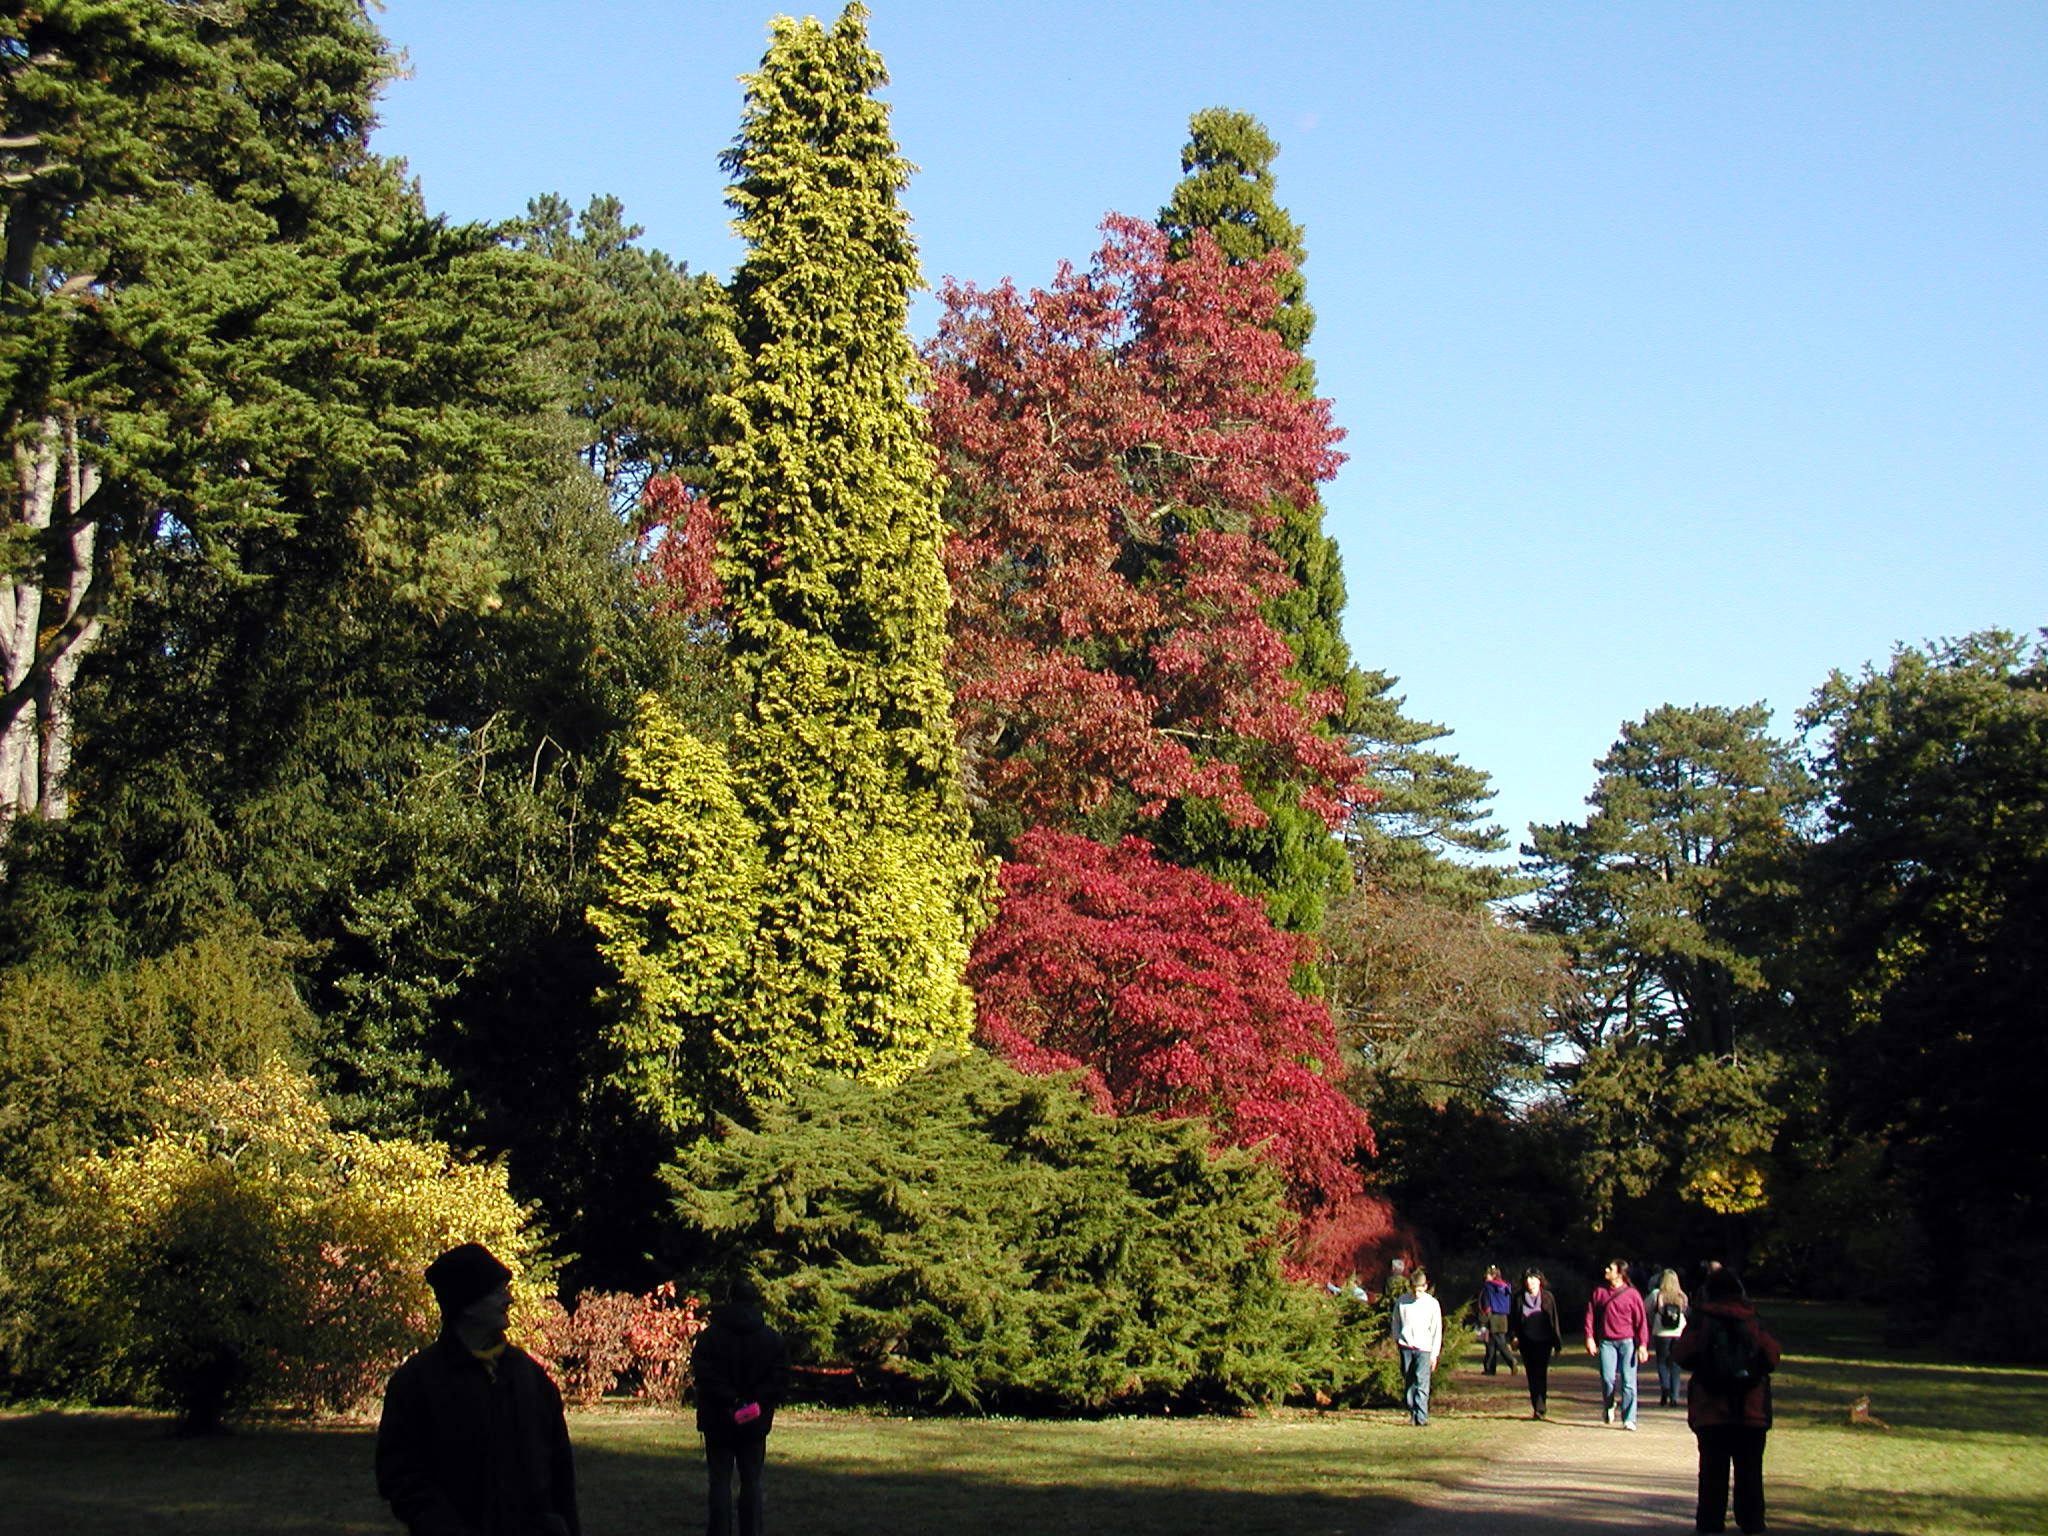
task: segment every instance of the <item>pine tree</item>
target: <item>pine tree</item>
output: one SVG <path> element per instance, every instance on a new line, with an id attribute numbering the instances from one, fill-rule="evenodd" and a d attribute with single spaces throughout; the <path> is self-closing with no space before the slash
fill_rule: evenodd
<path id="1" fill-rule="evenodd" d="M 223 533 L 289 520 L 276 495 L 280 463 L 310 437 L 329 455 L 355 447 L 287 375 L 311 344 L 349 368 L 360 358 L 330 341 L 336 293 L 308 245 L 355 191 L 375 91 L 391 64 L 356 0 L 194 6 L 111 0 L 13 9 L 0 20 L 0 427 L 12 453 L 0 498 L 0 820 L 63 817 L 79 668 L 104 637 L 120 571 L 178 542 L 178 533 L 229 565 Z"/>
<path id="2" fill-rule="evenodd" d="M 714 497 L 727 529 L 718 565 L 742 705 L 730 745 L 730 790 L 758 840 L 762 871 L 749 930 L 755 937 L 744 978 L 746 1038 L 734 1060 L 775 1062 L 781 1084 L 821 1071 L 887 1084 L 924 1063 L 938 1047 L 965 1045 L 973 1017 L 964 971 L 991 879 L 970 840 L 944 673 L 946 593 L 937 475 L 911 393 L 922 372 L 904 325 L 917 262 L 898 194 L 912 169 L 897 152 L 877 90 L 887 74 L 865 37 L 865 10 L 853 4 L 834 26 L 778 19 L 760 70 L 746 79 L 747 105 L 735 146 L 725 155 L 737 228 L 751 248 L 731 281 L 731 390 L 717 402 L 727 419 L 714 463 Z M 748 1069 L 703 1105 L 723 1110 L 771 1096 L 778 1085 Z"/>

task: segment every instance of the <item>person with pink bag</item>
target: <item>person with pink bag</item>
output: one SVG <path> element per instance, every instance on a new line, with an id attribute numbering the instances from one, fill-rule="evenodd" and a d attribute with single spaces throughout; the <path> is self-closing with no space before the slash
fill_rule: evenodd
<path id="1" fill-rule="evenodd" d="M 780 1333 L 765 1323 L 759 1290 L 751 1280 L 739 1276 L 730 1282 L 727 1295 L 693 1345 L 691 1363 L 696 1399 L 696 1423 L 704 1438 L 709 1478 L 707 1536 L 729 1536 L 732 1526 L 734 1470 L 739 1473 L 738 1536 L 761 1536 L 764 1509 L 763 1478 L 766 1442 L 777 1405 L 786 1388 L 789 1374 L 787 1347 Z"/>

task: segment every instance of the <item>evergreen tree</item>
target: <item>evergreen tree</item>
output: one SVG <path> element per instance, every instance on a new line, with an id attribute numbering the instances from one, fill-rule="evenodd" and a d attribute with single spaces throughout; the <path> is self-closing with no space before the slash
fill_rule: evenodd
<path id="1" fill-rule="evenodd" d="M 1581 1163 L 1595 1226 L 1606 1223 L 1619 1196 L 1679 1199 L 1728 1218 L 1759 1209 L 1769 1198 L 1772 1149 L 1783 1114 L 1783 1061 L 1767 1048 L 1783 999 L 1767 973 L 1771 944 L 1754 917 L 1790 852 L 1811 785 L 1787 746 L 1768 735 L 1769 710 L 1760 704 L 1740 708 L 1664 706 L 1629 724 L 1602 760 L 1587 822 L 1534 827 L 1525 863 L 1543 882 L 1531 924 L 1561 941 L 1573 970 L 1576 996 L 1560 1011 L 1571 1052 L 1565 1091 L 1590 1145 Z"/>
<path id="2" fill-rule="evenodd" d="M 1801 718 L 1817 739 L 1816 769 L 1828 800 L 1801 882 L 1804 903 L 1785 936 L 1802 956 L 1799 996 L 1825 1068 L 1813 1075 L 1827 1086 L 1814 1162 L 1863 1167 L 1829 1234 L 1842 1250 L 1867 1249 L 1879 1216 L 1909 1230 L 1863 1283 L 1916 1323 L 1943 1331 L 1966 1349 L 2042 1357 L 2042 1341 L 2008 1329 L 2009 1276 L 2038 1273 L 2048 1254 L 2048 1157 L 2036 1124 L 2048 1085 L 2040 1044 L 2048 1006 L 2048 643 L 1993 630 L 1928 647 L 1901 647 L 1884 668 L 1831 677 Z"/>
<path id="3" fill-rule="evenodd" d="M 1269 278 L 1277 300 L 1265 323 L 1296 356 L 1287 385 L 1304 398 L 1314 397 L 1313 366 L 1302 356 L 1315 319 L 1305 297 L 1303 229 L 1276 200 L 1272 162 L 1279 151 L 1261 123 L 1247 113 L 1219 107 L 1194 113 L 1180 163 L 1185 174 L 1159 218 L 1176 261 L 1189 257 L 1199 232 L 1206 232 L 1234 265 L 1265 261 L 1278 253 Z M 1162 855 L 1206 870 L 1265 900 L 1275 921 L 1301 932 L 1317 928 L 1329 897 L 1344 888 L 1346 872 L 1342 851 L 1315 818 L 1304 813 L 1284 784 L 1273 784 L 1256 795 L 1266 819 L 1261 826 L 1230 820 L 1204 801 L 1183 799 L 1170 808 L 1153 837 Z M 1363 699 L 1363 681 L 1352 667 L 1340 627 L 1346 592 L 1337 544 L 1322 531 L 1323 508 L 1312 494 L 1276 500 L 1266 540 L 1294 581 L 1267 601 L 1266 617 L 1287 640 L 1294 657 L 1293 674 L 1309 693 L 1328 693 L 1334 701 L 1321 729 L 1342 737 Z"/>
<path id="4" fill-rule="evenodd" d="M 750 250 L 729 284 L 733 326 L 722 446 L 715 452 L 714 495 L 727 528 L 720 564 L 736 684 L 744 697 L 731 740 L 728 789 L 758 840 L 762 874 L 747 930 L 754 940 L 743 975 L 745 1040 L 725 1055 L 725 1078 L 695 1108 L 732 1112 L 813 1071 L 891 1082 L 969 1035 L 973 1008 L 963 974 L 990 878 L 969 837 L 944 674 L 946 592 L 937 476 L 911 394 L 922 373 L 904 327 L 917 262 L 897 195 L 911 171 L 889 136 L 887 109 L 872 94 L 887 78 L 855 4 L 834 25 L 778 20 L 760 70 L 749 77 L 742 129 L 723 162 L 735 178 L 729 197 Z M 640 948 L 660 947 L 662 934 L 643 927 Z M 669 963 L 690 964 L 685 942 Z"/>
<path id="5" fill-rule="evenodd" d="M 759 1127 L 697 1142 L 672 1174 L 677 1224 L 707 1270 L 750 1266 L 799 1348 L 814 1358 L 847 1363 L 869 1393 L 1000 1411 L 1269 1402 L 1309 1392 L 1355 1393 L 1365 1385 L 1356 1332 L 1335 1332 L 1339 1313 L 1317 1290 L 1286 1280 L 1273 1232 L 1283 1219 L 1277 1179 L 1242 1150 L 1214 1148 L 1199 1122 L 1099 1115 L 1069 1080 L 1029 1077 L 979 1052 L 938 1060 L 888 1092 L 842 1081 L 815 1081 L 763 1113 Z"/>
<path id="6" fill-rule="evenodd" d="M 1320 726 L 1363 758 L 1365 790 L 1346 832 L 1353 861 L 1275 784 L 1257 795 L 1265 825 L 1230 821 L 1202 800 L 1182 799 L 1169 808 L 1153 838 L 1163 856 L 1201 867 L 1264 899 L 1277 922 L 1312 931 L 1353 874 L 1434 890 L 1459 903 L 1514 894 L 1499 877 L 1460 860 L 1462 854 L 1500 852 L 1507 844 L 1498 830 L 1481 827 L 1487 776 L 1441 752 L 1420 750 L 1448 732 L 1404 715 L 1391 676 L 1354 667 L 1342 630 L 1347 588 L 1337 542 L 1324 531 L 1321 501 L 1312 495 L 1276 499 L 1266 540 L 1293 582 L 1268 600 L 1264 612 L 1294 653 L 1293 674 L 1305 691 L 1333 701 Z M 1305 350 L 1315 321 L 1306 299 L 1304 230 L 1278 201 L 1272 165 L 1279 148 L 1256 117 L 1217 106 L 1194 113 L 1180 161 L 1184 175 L 1158 219 L 1177 261 L 1190 256 L 1197 233 L 1205 230 L 1233 264 L 1281 259 L 1269 277 L 1278 301 L 1265 323 L 1297 355 Z M 1314 395 L 1313 366 L 1301 357 L 1287 380 L 1305 398 Z"/>
<path id="7" fill-rule="evenodd" d="M 1693 1056 L 1728 1056 L 1737 1049 L 1738 1024 L 1763 991 L 1762 949 L 1745 927 L 1745 902 L 1772 860 L 1787 852 L 1811 785 L 1788 748 L 1768 735 L 1769 708 L 1758 704 L 1740 708 L 1664 706 L 1628 725 L 1602 760 L 1587 822 L 1534 827 L 1525 863 L 1544 886 L 1535 910 L 1535 927 L 1562 937 L 1586 990 L 1588 1012 L 1575 1044 L 1585 1050 L 1632 1034 L 1673 1041 Z"/>
<path id="8" fill-rule="evenodd" d="M 1476 916 L 1484 906 L 1531 890 L 1534 882 L 1508 868 L 1477 861 L 1482 856 L 1501 853 L 1509 847 L 1506 830 L 1487 820 L 1493 792 L 1490 775 L 1431 745 L 1453 734 L 1447 726 L 1412 718 L 1404 712 L 1406 700 L 1392 692 L 1399 679 L 1377 670 L 1353 673 L 1362 682 L 1362 698 L 1354 714 L 1350 739 L 1371 763 L 1366 776 L 1374 798 L 1356 807 L 1343 831 L 1356 883 L 1376 892 L 1423 900 L 1463 916 Z"/>
<path id="9" fill-rule="evenodd" d="M 0 430 L 12 453 L 0 497 L 0 687 L 0 818 L 64 816 L 76 680 L 118 604 L 121 574 L 181 545 L 233 571 L 238 530 L 288 528 L 298 511 L 279 483 L 310 458 L 381 469 L 375 485 L 330 486 L 367 551 L 460 605 L 484 599 L 495 567 L 462 521 L 469 508 L 435 482 L 406 484 L 406 449 L 454 424 L 387 418 L 369 431 L 354 388 L 413 359 L 354 334 L 366 245 L 429 241 L 419 222 L 388 206 L 365 223 L 344 210 L 361 199 L 373 92 L 392 67 L 358 0 L 235 0 L 204 6 L 109 0 L 14 9 L 0 21 L 0 315 Z"/>
<path id="10" fill-rule="evenodd" d="M 552 194 L 530 201 L 526 217 L 508 228 L 510 242 L 549 263 L 551 308 L 544 318 L 566 386 L 568 410 L 582 437 L 580 453 L 622 514 L 637 508 L 652 477 L 678 473 L 699 484 L 708 470 L 711 398 L 723 387 L 723 355 L 718 336 L 724 318 L 722 289 L 708 276 L 696 276 L 661 252 L 639 247 L 640 226 L 626 224 L 623 206 L 614 196 L 594 197 L 578 217 L 561 197 Z"/>
<path id="11" fill-rule="evenodd" d="M 1263 125 L 1248 113 L 1215 106 L 1194 113 L 1190 120 L 1190 137 L 1181 154 L 1182 179 L 1159 218 L 1175 260 L 1189 255 L 1196 230 L 1207 230 L 1232 263 L 1256 261 L 1277 250 L 1287 257 L 1287 266 L 1272 278 L 1280 302 L 1268 324 L 1291 351 L 1304 354 L 1315 318 L 1306 301 L 1306 283 L 1300 269 L 1305 259 L 1304 230 L 1277 201 L 1271 165 L 1279 151 Z M 1304 397 L 1313 395 L 1313 372 L 1305 357 L 1290 380 Z"/>

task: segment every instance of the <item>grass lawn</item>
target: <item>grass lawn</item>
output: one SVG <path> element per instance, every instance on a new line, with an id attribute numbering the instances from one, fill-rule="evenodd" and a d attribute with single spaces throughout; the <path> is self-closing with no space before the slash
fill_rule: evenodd
<path id="1" fill-rule="evenodd" d="M 1469 1359 L 1459 1366 L 1428 1430 L 1414 1430 L 1396 1410 L 1068 1422 L 889 1417 L 798 1409 L 779 1417 L 769 1456 L 770 1527 L 779 1532 L 824 1536 L 894 1530 L 1010 1533 L 1111 1532 L 1147 1536 L 1375 1536 L 1428 1488 L 1463 1479 L 1483 1460 L 1532 1433 L 1520 1377 L 1481 1378 Z M 1971 1366 L 1879 1345 L 1873 1316 L 1850 1308 L 1765 1302 L 1762 1312 L 1788 1348 L 1767 1464 L 1775 1528 L 1904 1536 L 2048 1532 L 2048 1370 Z M 0 1530 L 120 1536 L 332 1536 L 397 1530 L 371 1486 L 372 1429 L 365 1425 L 261 1425 L 218 1440 L 176 1440 L 161 1415 L 102 1411 L 0 1414 Z M 571 1416 L 588 1536 L 671 1536 L 700 1528 L 703 1482 L 699 1441 L 684 1414 L 607 1409 Z M 1590 1364 L 1566 1352 L 1556 1363 L 1557 1389 L 1593 1395 Z M 1851 1428 L 1847 1405 L 1864 1393 L 1891 1429 Z"/>
<path id="2" fill-rule="evenodd" d="M 1953 1536 L 1981 1532 L 2036 1536 L 2048 1531 L 2048 1370 L 1955 1362 L 1932 1351 L 1905 1350 L 1881 1343 L 1874 1313 L 1851 1307 L 1765 1301 L 1758 1308 L 1788 1356 L 1775 1384 L 1776 1420 L 1766 1459 L 1766 1484 L 1790 1531 L 1804 1524 L 1891 1536 Z M 1861 1395 L 1889 1429 L 1854 1427 L 1849 1423 L 1849 1405 Z"/>
<path id="3" fill-rule="evenodd" d="M 820 1536 L 882 1531 L 1117 1532 L 1140 1536 L 1369 1536 L 1407 1508 L 1418 1490 L 1451 1479 L 1483 1458 L 1498 1435 L 1525 1430 L 1517 1382 L 1494 1392 L 1464 1371 L 1428 1430 L 1417 1431 L 1394 1409 L 1326 1414 L 1286 1411 L 1236 1418 L 1158 1418 L 1073 1422 L 888 1417 L 792 1409 L 779 1416 L 769 1451 L 769 1515 L 774 1530 Z M 396 1531 L 371 1484 L 372 1429 L 364 1425 L 259 1425 L 216 1440 L 176 1440 L 158 1415 L 97 1411 L 0 1415 L 0 1529 L 104 1536 L 273 1536 Z M 701 1528 L 703 1487 L 700 1441 L 685 1414 L 602 1410 L 571 1415 L 587 1536 L 672 1536 Z"/>
<path id="4" fill-rule="evenodd" d="M 1447 1479 L 1482 1455 L 1482 1441 L 1498 1427 L 1481 1418 L 1444 1418 L 1417 1432 L 1391 1412 L 1077 1422 L 892 1418 L 793 1410 L 778 1418 L 769 1465 L 770 1525 L 815 1536 L 882 1531 L 1125 1532 L 1156 1536 L 1371 1533 L 1404 1508 L 1414 1489 Z M 397 1529 L 371 1487 L 372 1430 L 366 1426 L 261 1426 L 213 1440 L 175 1440 L 162 1416 L 98 1411 L 0 1416 L 0 1530 L 106 1536 L 183 1536 L 390 1533 Z M 666 1536 L 701 1528 L 703 1490 L 700 1441 L 684 1416 L 640 1411 L 595 1411 L 571 1416 L 587 1536 Z"/>

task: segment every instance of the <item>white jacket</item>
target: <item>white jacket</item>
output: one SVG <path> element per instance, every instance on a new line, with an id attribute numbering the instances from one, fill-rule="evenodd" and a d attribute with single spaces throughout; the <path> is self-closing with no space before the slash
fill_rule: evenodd
<path id="1" fill-rule="evenodd" d="M 1397 1346 L 1425 1351 L 1433 1357 L 1440 1355 L 1442 1347 L 1442 1315 L 1440 1306 L 1433 1294 L 1421 1293 L 1402 1297 L 1394 1305 L 1394 1335 Z"/>

